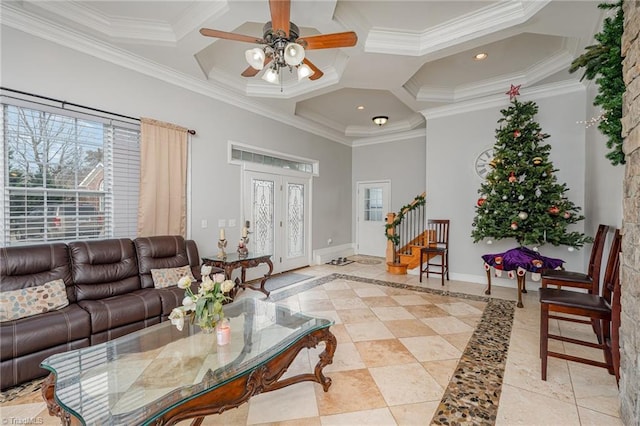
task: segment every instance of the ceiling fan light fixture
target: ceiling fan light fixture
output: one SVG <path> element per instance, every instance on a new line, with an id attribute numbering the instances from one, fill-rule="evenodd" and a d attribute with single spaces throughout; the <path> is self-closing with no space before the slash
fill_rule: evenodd
<path id="1" fill-rule="evenodd" d="M 272 68 L 270 68 L 263 74 L 262 79 L 270 83 L 277 84 L 279 84 L 279 76 L 277 71 Z"/>
<path id="2" fill-rule="evenodd" d="M 285 46 L 284 53 L 284 59 L 287 64 L 291 66 L 298 66 L 303 61 L 305 57 L 305 53 L 304 49 L 300 44 L 294 43 L 289 43 Z"/>
<path id="3" fill-rule="evenodd" d="M 245 54 L 245 58 L 248 64 L 253 68 L 258 70 L 262 70 L 264 66 L 265 54 L 263 50 L 259 48 L 255 48 L 246 50 Z"/>
<path id="4" fill-rule="evenodd" d="M 312 75 L 313 73 L 312 69 L 307 65 L 306 64 L 302 64 L 297 68 L 297 72 L 298 80 L 299 81 L 303 79 Z"/>
<path id="5" fill-rule="evenodd" d="M 376 116 L 372 119 L 375 124 L 381 127 L 382 126 L 387 123 L 388 119 L 388 117 L 386 116 Z"/>

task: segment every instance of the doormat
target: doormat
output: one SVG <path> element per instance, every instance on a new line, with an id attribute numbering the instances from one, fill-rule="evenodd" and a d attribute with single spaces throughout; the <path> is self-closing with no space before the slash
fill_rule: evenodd
<path id="1" fill-rule="evenodd" d="M 350 264 L 355 262 L 352 260 L 350 260 L 344 257 L 342 257 L 340 258 L 334 259 L 328 262 L 325 264 L 337 266 L 342 266 Z"/>
<path id="2" fill-rule="evenodd" d="M 291 272 L 290 272 L 288 273 L 284 273 L 273 276 L 268 279 L 265 284 L 265 289 L 270 292 L 279 289 L 286 287 L 291 285 L 308 279 L 314 276 Z"/>

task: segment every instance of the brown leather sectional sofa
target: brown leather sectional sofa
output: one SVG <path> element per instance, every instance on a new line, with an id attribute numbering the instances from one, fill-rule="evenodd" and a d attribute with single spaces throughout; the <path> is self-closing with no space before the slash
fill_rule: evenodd
<path id="1" fill-rule="evenodd" d="M 5 389 L 47 374 L 46 370 L 40 368 L 40 362 L 52 354 L 97 344 L 166 320 L 172 309 L 180 305 L 185 292 L 175 286 L 161 289 L 154 288 L 150 269 L 172 268 L 190 265 L 196 279 L 200 279 L 200 260 L 195 242 L 178 236 L 157 236 L 134 239 L 116 239 L 10 247 L 0 249 L 0 290 L 9 291 L 40 285 L 58 279 L 64 280 L 69 305 L 61 309 L 15 320 L 0 323 L 0 370 L 1 388 Z"/>

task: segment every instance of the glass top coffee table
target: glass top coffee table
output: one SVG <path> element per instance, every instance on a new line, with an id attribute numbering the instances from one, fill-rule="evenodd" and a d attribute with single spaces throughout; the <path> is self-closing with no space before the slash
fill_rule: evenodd
<path id="1" fill-rule="evenodd" d="M 224 310 L 231 323 L 231 342 L 221 347 L 216 342 L 216 333 L 203 333 L 197 325 L 186 324 L 181 332 L 167 321 L 98 345 L 53 355 L 44 360 L 41 366 L 51 372 L 43 385 L 42 392 L 51 415 L 61 417 L 63 424 L 133 425 L 138 424 L 173 424 L 184 419 L 195 418 L 193 424 L 200 424 L 202 417 L 237 407 L 256 394 L 274 390 L 303 381 L 317 381 L 327 392 L 332 380 L 324 376 L 322 369 L 332 362 L 336 346 L 336 337 L 329 331 L 332 321 L 295 312 L 273 303 L 249 298 L 226 305 Z M 283 374 L 302 349 L 315 347 L 322 342 L 326 343 L 313 372 L 280 379 Z"/>

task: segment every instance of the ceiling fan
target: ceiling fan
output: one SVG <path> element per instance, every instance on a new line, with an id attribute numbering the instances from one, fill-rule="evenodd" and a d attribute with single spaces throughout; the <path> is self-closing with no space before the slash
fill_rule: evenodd
<path id="1" fill-rule="evenodd" d="M 305 50 L 350 47 L 357 43 L 357 34 L 352 31 L 339 33 L 315 35 L 306 37 L 300 37 L 299 29 L 294 23 L 290 22 L 290 0 L 269 0 L 271 20 L 264 25 L 262 38 L 205 28 L 200 29 L 200 33 L 205 36 L 264 45 L 263 47 L 246 50 L 245 57 L 250 66 L 240 74 L 245 77 L 252 77 L 257 75 L 263 68 L 267 67 L 267 71 L 263 75 L 263 79 L 272 83 L 279 83 L 279 77 L 281 68 L 297 69 L 298 81 L 308 76 L 311 81 L 323 77 L 323 72 L 305 57 Z"/>

